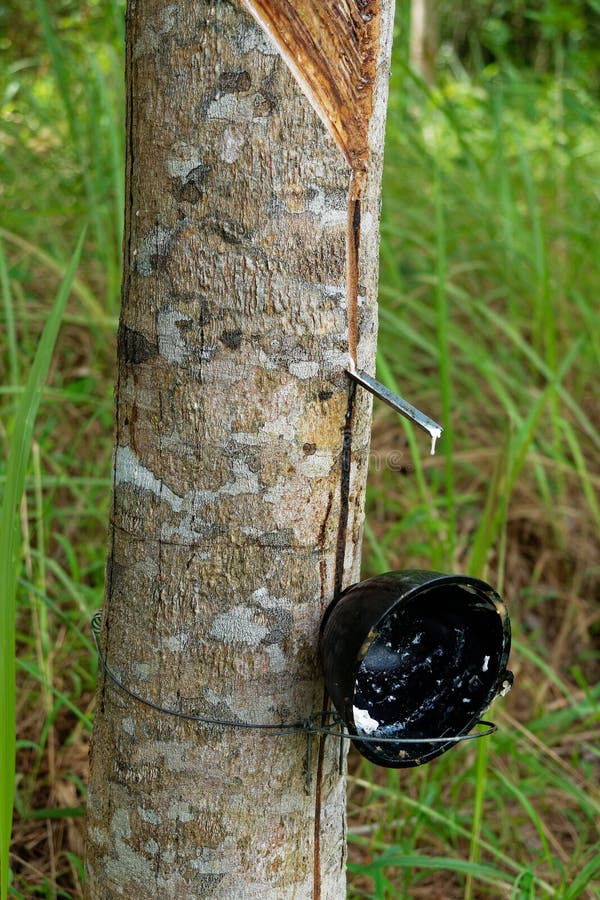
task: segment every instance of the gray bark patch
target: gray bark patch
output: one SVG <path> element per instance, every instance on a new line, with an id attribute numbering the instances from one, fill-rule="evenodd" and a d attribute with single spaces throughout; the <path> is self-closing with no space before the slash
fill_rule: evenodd
<path id="1" fill-rule="evenodd" d="M 173 241 L 174 236 L 172 231 L 160 225 L 157 225 L 146 234 L 138 251 L 134 251 L 136 258 L 136 268 L 138 273 L 143 276 L 149 276 L 154 272 L 163 268 Z"/>

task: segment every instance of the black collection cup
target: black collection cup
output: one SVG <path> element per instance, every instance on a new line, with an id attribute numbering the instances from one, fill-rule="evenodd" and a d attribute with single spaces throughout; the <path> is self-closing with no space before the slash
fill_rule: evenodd
<path id="1" fill-rule="evenodd" d="M 388 572 L 348 587 L 326 612 L 322 625 L 320 649 L 327 690 L 358 751 L 369 760 L 381 766 L 399 768 L 416 766 L 430 761 L 455 745 L 455 740 L 426 742 L 426 738 L 454 738 L 468 733 L 497 695 L 510 689 L 513 674 L 506 670 L 510 649 L 510 620 L 502 599 L 488 584 L 476 578 L 418 570 Z"/>

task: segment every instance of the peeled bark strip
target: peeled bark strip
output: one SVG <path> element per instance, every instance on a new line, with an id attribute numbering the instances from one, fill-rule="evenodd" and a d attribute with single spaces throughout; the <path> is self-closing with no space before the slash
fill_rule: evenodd
<path id="1" fill-rule="evenodd" d="M 357 580 L 370 427 L 370 399 L 359 391 L 351 419 L 352 451 L 349 484 L 342 490 L 343 441 L 349 402 L 347 284 L 349 165 L 281 55 L 239 2 L 130 0 L 127 19 L 128 181 L 123 302 L 118 344 L 119 365 L 113 502 L 102 645 L 110 666 L 131 689 L 163 706 L 217 718 L 269 723 L 302 719 L 322 707 L 323 689 L 317 658 L 318 628 L 336 581 Z M 87 897 L 96 898 L 343 898 L 345 893 L 345 781 L 338 774 L 336 741 L 314 742 L 311 793 L 305 791 L 305 738 L 195 725 L 147 709 L 100 678 L 88 810 Z M 362 367 L 374 365 L 379 197 L 391 15 L 388 7 L 379 22 L 357 255 L 358 351 Z"/>
<path id="2" fill-rule="evenodd" d="M 372 118 L 379 46 L 380 0 L 335 0 L 328 2 L 313 0 L 243 0 L 246 6 L 280 49 L 285 60 L 317 112 L 331 132 L 354 172 L 365 170 L 369 157 L 369 126 Z"/>

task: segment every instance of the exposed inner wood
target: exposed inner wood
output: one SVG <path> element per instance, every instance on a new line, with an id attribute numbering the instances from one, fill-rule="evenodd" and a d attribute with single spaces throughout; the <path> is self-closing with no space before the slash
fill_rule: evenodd
<path id="1" fill-rule="evenodd" d="M 364 170 L 368 156 L 368 130 L 373 107 L 373 91 L 379 42 L 379 0 L 294 0 L 243 0 L 244 4 L 278 46 L 285 60 L 318 113 L 333 135 L 354 173 Z"/>
<path id="2" fill-rule="evenodd" d="M 373 90 L 375 80 L 380 21 L 380 0 L 299 0 L 293 4 L 286 0 L 243 0 L 244 4 L 277 46 L 303 91 L 334 138 L 352 171 L 348 201 L 349 213 L 347 240 L 347 277 L 348 351 L 353 365 L 357 366 L 358 248 L 360 232 L 360 196 L 369 155 L 368 131 L 373 109 Z"/>

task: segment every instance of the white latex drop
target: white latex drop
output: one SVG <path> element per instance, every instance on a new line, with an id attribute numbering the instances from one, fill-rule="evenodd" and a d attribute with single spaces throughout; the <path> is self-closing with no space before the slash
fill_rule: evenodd
<path id="1" fill-rule="evenodd" d="M 353 706 L 353 714 L 354 722 L 358 729 L 369 735 L 379 727 L 379 722 L 370 716 L 367 710 L 363 710 Z"/>
<path id="2" fill-rule="evenodd" d="M 441 437 L 442 433 L 442 428 L 427 428 L 431 436 L 431 455 L 435 455 L 436 444 L 437 440 Z"/>

